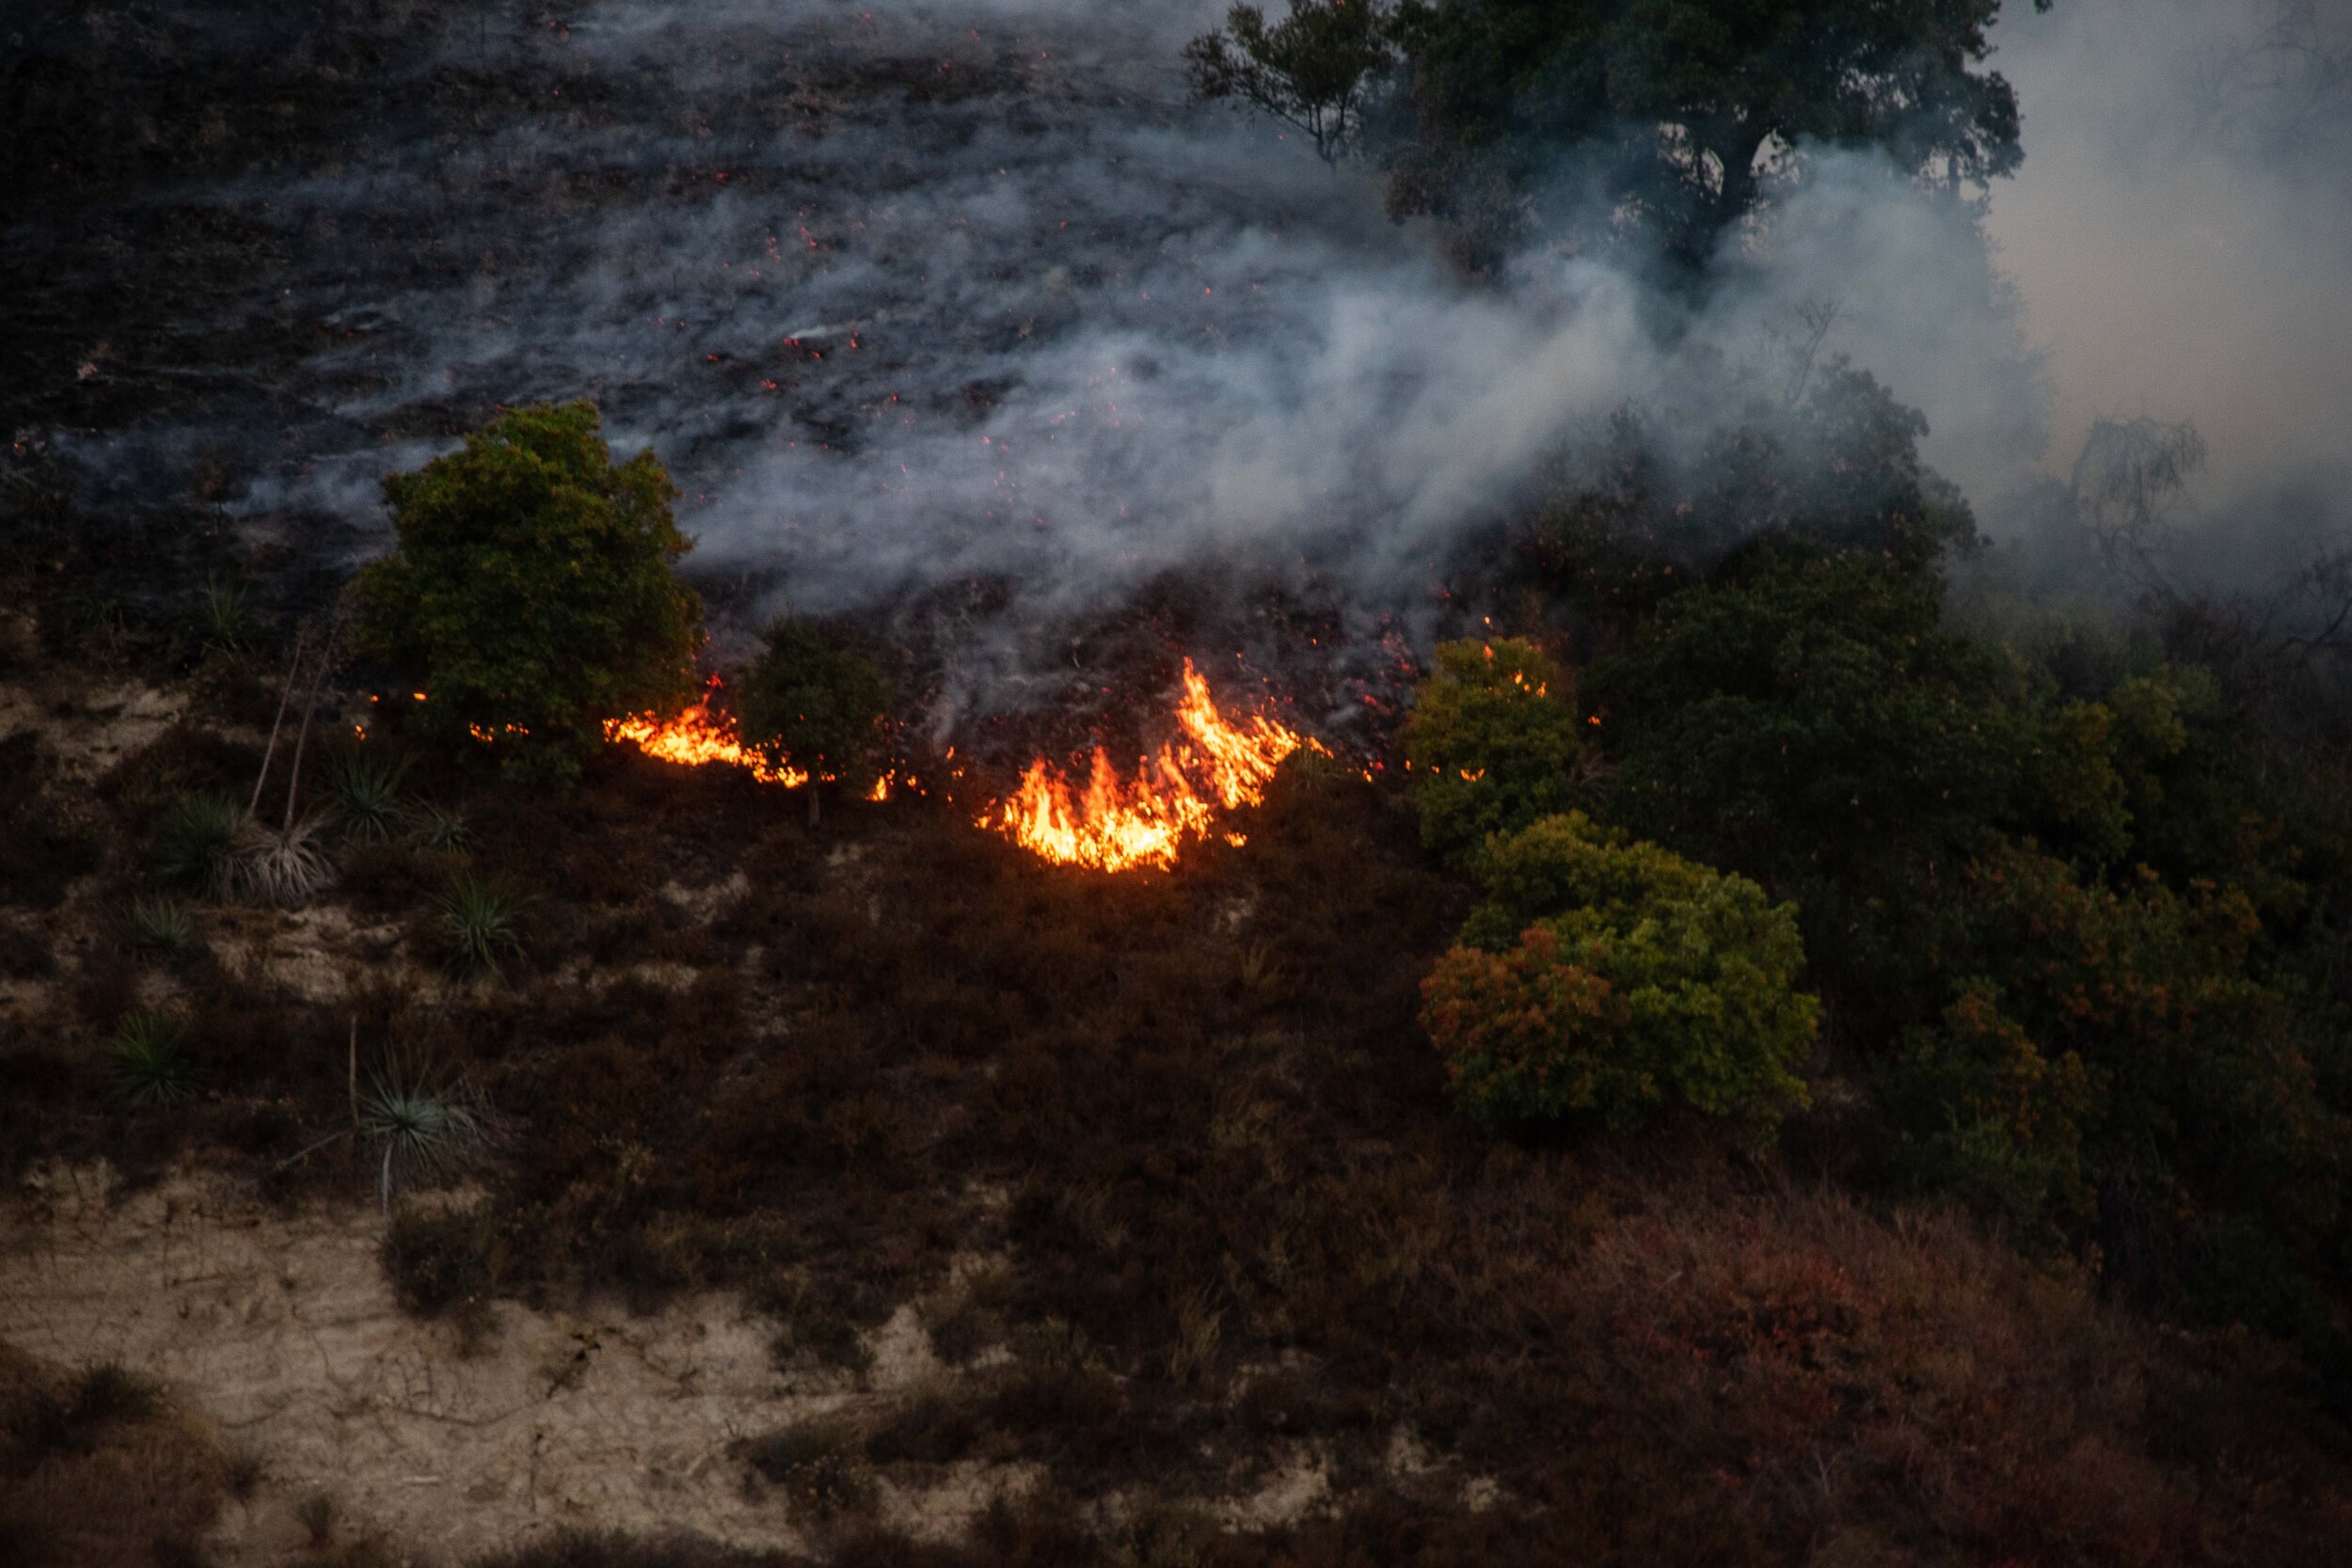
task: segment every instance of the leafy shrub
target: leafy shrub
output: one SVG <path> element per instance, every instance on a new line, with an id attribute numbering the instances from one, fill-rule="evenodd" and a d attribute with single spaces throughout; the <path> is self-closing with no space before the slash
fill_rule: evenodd
<path id="1" fill-rule="evenodd" d="M 169 1104 L 185 1099 L 195 1091 L 197 1069 L 186 1049 L 187 1029 L 180 1020 L 158 1012 L 139 1009 L 125 1016 L 107 1041 L 112 1076 L 119 1091 L 132 1105 Z"/>
<path id="2" fill-rule="evenodd" d="M 744 677 L 738 694 L 745 740 L 775 766 L 787 762 L 810 774 L 809 800 L 812 825 L 818 819 L 821 784 L 830 781 L 857 793 L 872 786 L 882 753 L 881 725 L 889 706 L 889 689 L 874 664 L 807 621 L 786 619 L 773 624 L 765 631 L 765 651 Z"/>
<path id="3" fill-rule="evenodd" d="M 433 903 L 433 919 L 444 945 L 446 966 L 456 975 L 474 979 L 497 974 L 501 960 L 522 952 L 522 901 L 492 883 L 469 873 L 455 877 Z"/>
<path id="4" fill-rule="evenodd" d="M 158 876 L 173 884 L 209 897 L 226 894 L 234 877 L 233 843 L 246 818 L 236 804 L 223 797 L 207 794 L 183 794 L 172 800 L 160 815 L 152 832 L 151 863 Z"/>
<path id="5" fill-rule="evenodd" d="M 1631 1126 L 1676 1103 L 1730 1122 L 1744 1143 L 1768 1142 L 1785 1111 L 1806 1101 L 1794 1069 L 1814 1038 L 1818 1005 L 1792 986 L 1804 960 L 1792 909 L 1770 905 L 1758 886 L 1595 828 L 1580 814 L 1546 819 L 1489 849 L 1488 873 L 1501 896 L 1473 915 L 1465 936 L 1487 945 L 1459 945 L 1442 957 L 1425 983 L 1423 1022 L 1441 1053 L 1457 1104 L 1487 1123 L 1596 1114 L 1613 1127 Z M 1498 950 L 1497 936 L 1557 896 L 1570 907 L 1525 925 L 1514 944 Z"/>
<path id="6" fill-rule="evenodd" d="M 413 681 L 430 699 L 415 705 L 415 721 L 451 743 L 487 734 L 516 767 L 568 780 L 600 739 L 603 721 L 685 701 L 700 636 L 700 599 L 673 578 L 669 563 L 691 547 L 671 516 L 674 487 L 650 450 L 616 467 L 598 436 L 599 417 L 590 404 L 511 411 L 470 437 L 462 451 L 385 482 L 399 538 L 396 553 L 367 567 L 359 578 L 362 650 Z"/>
<path id="7" fill-rule="evenodd" d="M 347 755 L 330 775 L 327 792 L 329 810 L 345 838 L 361 845 L 382 844 L 393 838 L 412 818 L 402 789 L 407 759 L 389 759 L 378 751 L 363 749 Z"/>
<path id="8" fill-rule="evenodd" d="M 1440 643 L 1402 736 L 1412 800 L 1419 810 L 1423 844 L 1459 862 L 1474 855 L 1491 834 L 1515 832 L 1537 818 L 1566 807 L 1578 745 L 1574 715 L 1563 698 L 1560 672 L 1537 647 L 1520 639 L 1496 639 Z"/>

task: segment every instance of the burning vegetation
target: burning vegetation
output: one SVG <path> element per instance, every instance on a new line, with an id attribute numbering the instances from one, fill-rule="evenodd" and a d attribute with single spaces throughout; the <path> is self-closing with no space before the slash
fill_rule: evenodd
<path id="1" fill-rule="evenodd" d="M 1321 752 L 1321 744 L 1262 714 L 1228 719 L 1188 657 L 1182 671 L 1182 693 L 1173 717 L 1184 738 L 1167 742 L 1125 777 L 1098 744 L 1083 784 L 1074 783 L 1043 756 L 1028 764 L 1014 793 L 979 810 L 974 820 L 1050 862 L 1112 871 L 1173 866 L 1184 845 L 1216 833 L 1237 847 L 1244 836 L 1219 828 L 1220 817 L 1260 802 L 1278 765 L 1301 747 Z M 762 783 L 800 789 L 812 784 L 811 772 L 743 743 L 736 719 L 712 705 L 723 688 L 715 676 L 700 701 L 667 720 L 647 714 L 606 722 L 606 737 L 664 761 L 689 766 L 722 764 L 746 768 Z M 919 790 L 914 775 L 891 768 L 879 774 L 865 798 L 880 801 L 898 788 Z"/>

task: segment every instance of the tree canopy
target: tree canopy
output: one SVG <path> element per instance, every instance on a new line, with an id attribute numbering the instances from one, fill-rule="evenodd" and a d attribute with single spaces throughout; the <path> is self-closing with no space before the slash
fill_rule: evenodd
<path id="1" fill-rule="evenodd" d="M 384 482 L 397 533 L 396 550 L 361 572 L 360 647 L 426 694 L 414 718 L 429 734 L 489 740 L 507 762 L 566 777 L 601 738 L 603 721 L 681 703 L 691 689 L 702 621 L 700 597 L 673 576 L 670 563 L 691 547 L 672 518 L 674 486 L 650 450 L 616 466 L 601 438 L 595 405 L 580 402 L 511 410 L 469 438 L 462 450 Z"/>
<path id="2" fill-rule="evenodd" d="M 766 650 L 742 680 L 738 698 L 745 739 L 773 766 L 788 764 L 807 773 L 811 824 L 819 819 L 822 788 L 828 782 L 860 791 L 873 784 L 881 753 L 881 724 L 889 705 L 888 689 L 875 664 L 812 622 L 789 618 L 771 623 L 765 634 Z"/>
<path id="3" fill-rule="evenodd" d="M 1772 174 L 1792 168 L 1807 145 L 1878 149 L 1904 168 L 1956 189 L 2012 172 L 2022 160 L 2015 93 L 1998 73 L 1981 70 L 2001 0 L 1415 0 L 1388 8 L 1341 0 L 1293 0 L 1291 20 L 1269 27 L 1256 7 L 1236 7 L 1224 31 L 1195 41 L 1187 56 L 1204 96 L 1236 95 L 1279 113 L 1310 106 L 1343 137 L 1355 130 L 1354 108 L 1370 105 L 1362 143 L 1390 168 L 1391 211 L 1451 218 L 1486 248 L 1502 244 L 1527 219 L 1530 198 L 1551 198 L 1549 219 L 1594 197 L 1612 223 L 1640 227 L 1686 266 L 1704 265 L 1724 231 L 1757 205 Z"/>

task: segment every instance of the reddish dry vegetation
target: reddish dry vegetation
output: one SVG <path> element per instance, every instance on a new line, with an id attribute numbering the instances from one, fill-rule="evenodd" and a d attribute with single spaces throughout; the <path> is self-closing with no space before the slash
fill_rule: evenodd
<path id="1" fill-rule="evenodd" d="M 200 1561 L 199 1542 L 243 1472 L 214 1436 L 166 1403 L 158 1391 L 115 1365 L 93 1366 L 75 1372 L 45 1365 L 0 1343 L 0 1561 L 26 1568 L 124 1568 Z"/>
<path id="2" fill-rule="evenodd" d="M 291 1196 L 362 1189 L 342 1148 L 299 1154 L 342 1119 L 347 1034 L 429 1051 L 485 1087 L 505 1126 L 479 1211 L 395 1221 L 386 1260 L 413 1308 L 464 1315 L 487 1297 L 739 1285 L 778 1316 L 780 1358 L 858 1370 L 866 1331 L 912 1299 L 953 1378 L 837 1426 L 769 1433 L 743 1446 L 744 1473 L 841 1562 L 2326 1563 L 2352 1529 L 2343 1429 L 2306 1401 L 2296 1365 L 2252 1340 L 2160 1333 L 2100 1305 L 2091 1277 L 2030 1262 L 1957 1220 L 1903 1218 L 1674 1132 L 1645 1143 L 1496 1141 L 1446 1110 L 1438 1064 L 1415 1022 L 1419 980 L 1461 917 L 1464 891 L 1430 869 L 1393 799 L 1308 758 L 1284 768 L 1240 849 L 1210 845 L 1172 875 L 1103 877 L 1043 864 L 933 801 L 851 810 L 812 836 L 791 799 L 716 768 L 696 775 L 617 754 L 573 800 L 477 799 L 477 870 L 533 894 L 530 958 L 478 990 L 360 981 L 349 1004 L 307 1003 L 259 974 L 196 958 L 182 976 L 205 1090 L 195 1103 L 126 1115 L 73 1047 L 11 1046 L 8 1157 L 103 1152 L 133 1170 L 199 1149 Z M 873 1477 L 914 1484 L 961 1460 L 1041 1464 L 1042 1490 L 991 1513 L 963 1545 L 918 1546 L 873 1533 Z M 355 858 L 339 899 L 426 935 L 416 900 L 445 870 L 431 854 L 390 848 Z M 1266 1529 L 1216 1529 L 1196 1505 L 1248 1494 L 1304 1463 L 1328 1484 L 1304 1517 Z M 129 762 L 105 791 L 131 839 L 149 771 L 197 784 L 234 764 L 183 735 Z M 579 1541 L 516 1564 L 722 1562 L 705 1546 Z M 125 1003 L 129 957 L 83 964 L 79 1027 L 94 1036 Z M 716 885 L 739 868 L 746 885 L 701 908 L 656 890 Z M 1788 1147 L 1836 1139 L 1818 1123 Z"/>

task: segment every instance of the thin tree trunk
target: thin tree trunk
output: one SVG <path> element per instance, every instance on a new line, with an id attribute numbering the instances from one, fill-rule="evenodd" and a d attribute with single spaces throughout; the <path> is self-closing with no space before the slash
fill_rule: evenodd
<path id="1" fill-rule="evenodd" d="M 809 809 L 808 817 L 808 826 L 813 831 L 818 827 L 820 818 L 820 787 L 813 774 L 807 785 Z"/>
<path id="2" fill-rule="evenodd" d="M 291 835 L 298 790 L 299 772 L 308 733 L 314 714 L 326 672 L 331 666 L 335 644 L 341 628 L 339 625 L 330 628 L 314 671 L 292 761 L 282 832 Z"/>
<path id="3" fill-rule="evenodd" d="M 298 634 L 292 659 L 281 694 L 281 698 L 265 748 L 264 757 L 248 809 L 248 817 L 257 816 L 275 748 L 291 697 L 298 677 L 300 660 L 307 646 L 309 630 L 306 626 Z"/>

